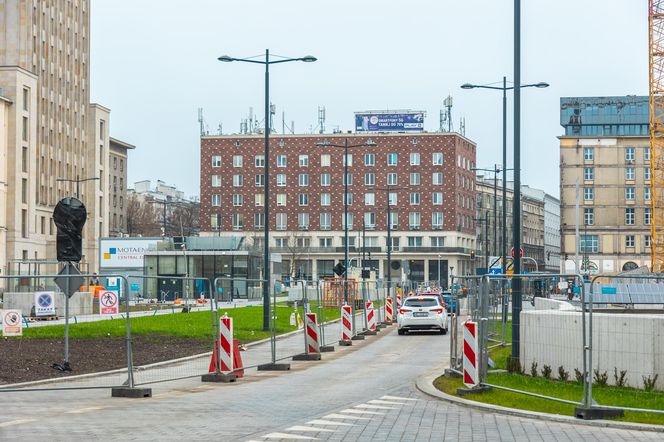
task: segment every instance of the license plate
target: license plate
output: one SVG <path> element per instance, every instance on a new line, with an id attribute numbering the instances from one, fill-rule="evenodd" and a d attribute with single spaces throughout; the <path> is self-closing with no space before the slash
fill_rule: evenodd
<path id="1" fill-rule="evenodd" d="M 426 317 L 428 316 L 428 312 L 414 312 L 413 315 L 415 317 Z"/>

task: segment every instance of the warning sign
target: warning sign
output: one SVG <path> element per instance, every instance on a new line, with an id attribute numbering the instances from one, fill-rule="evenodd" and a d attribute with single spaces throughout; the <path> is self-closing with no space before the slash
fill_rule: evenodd
<path id="1" fill-rule="evenodd" d="M 113 291 L 104 291 L 99 294 L 99 299 L 100 315 L 117 315 L 119 312 L 119 301 L 118 294 Z"/>
<path id="2" fill-rule="evenodd" d="M 3 310 L 2 313 L 2 332 L 3 336 L 22 336 L 22 315 L 20 310 Z"/>
<path id="3" fill-rule="evenodd" d="M 55 292 L 35 292 L 35 316 L 52 316 L 56 315 L 55 306 Z"/>

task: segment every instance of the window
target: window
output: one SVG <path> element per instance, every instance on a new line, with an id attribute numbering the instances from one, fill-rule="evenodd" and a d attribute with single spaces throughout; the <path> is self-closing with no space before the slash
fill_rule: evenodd
<path id="1" fill-rule="evenodd" d="M 420 173 L 414 172 L 416 173 L 410 173 L 410 185 L 420 185 Z"/>
<path id="2" fill-rule="evenodd" d="M 342 228 L 346 228 L 351 229 L 353 228 L 353 215 L 354 214 L 350 213 L 345 214 L 347 215 L 345 222 L 342 216 Z M 347 227 L 346 225 L 347 222 Z"/>
<path id="3" fill-rule="evenodd" d="M 650 201 L 651 199 L 651 188 L 649 187 L 644 187 L 644 200 L 646 201 Z"/>
<path id="4" fill-rule="evenodd" d="M 371 206 L 375 205 L 375 194 L 373 193 L 365 193 L 364 197 L 365 201 L 365 206 Z"/>
<path id="5" fill-rule="evenodd" d="M 625 170 L 625 180 L 634 180 L 635 178 L 635 171 L 634 167 L 626 167 Z"/>
<path id="6" fill-rule="evenodd" d="M 300 193 L 298 197 L 299 205 L 300 206 L 308 206 L 308 200 L 309 202 L 308 195 L 309 194 L 304 193 Z"/>
<path id="7" fill-rule="evenodd" d="M 287 204 L 287 194 L 283 194 L 283 193 L 281 194 L 277 194 L 277 206 L 286 206 Z"/>
<path id="8" fill-rule="evenodd" d="M 352 205 L 353 199 L 353 194 L 351 193 L 345 193 L 345 199 L 347 201 L 343 204 L 346 204 L 348 206 Z"/>
<path id="9" fill-rule="evenodd" d="M 320 196 L 320 202 L 321 206 L 330 206 L 331 204 L 331 197 L 330 193 L 321 193 Z"/>
<path id="10" fill-rule="evenodd" d="M 644 224 L 646 225 L 650 225 L 652 217 L 651 216 L 651 208 L 645 208 L 644 211 Z"/>
<path id="11" fill-rule="evenodd" d="M 346 166 L 346 162 L 347 162 L 348 167 L 351 167 L 353 163 L 353 155 L 349 153 L 350 154 L 344 155 L 343 154 L 342 161 L 342 165 Z"/>
<path id="12" fill-rule="evenodd" d="M 442 185 L 443 183 L 443 173 L 441 172 L 436 172 L 432 174 L 432 184 L 435 185 Z"/>
<path id="13" fill-rule="evenodd" d="M 412 247 L 414 248 L 418 247 L 422 247 L 422 237 L 409 237 L 407 238 L 408 242 L 408 247 Z"/>
<path id="14" fill-rule="evenodd" d="M 332 242 L 333 238 L 329 237 L 321 237 L 323 238 L 319 238 L 319 247 L 323 248 L 327 248 L 332 247 Z"/>
<path id="15" fill-rule="evenodd" d="M 286 230 L 287 228 L 287 214 L 283 212 L 279 212 L 277 213 L 276 214 L 276 230 Z"/>
<path id="16" fill-rule="evenodd" d="M 584 208 L 584 225 L 594 225 L 594 209 L 592 208 Z"/>
<path id="17" fill-rule="evenodd" d="M 647 168 L 644 168 L 644 180 L 648 181 L 649 180 L 651 179 L 651 170 L 649 167 L 645 167 Z"/>
<path id="18" fill-rule="evenodd" d="M 363 245 L 366 247 L 378 247 L 378 237 L 374 236 L 365 236 Z"/>
<path id="19" fill-rule="evenodd" d="M 324 213 L 320 213 L 320 230 L 330 230 L 331 228 L 331 214 L 326 212 L 322 212 Z"/>
<path id="20" fill-rule="evenodd" d="M 28 147 L 23 146 L 22 151 L 22 160 L 21 164 L 22 166 L 21 168 L 22 172 L 28 172 Z"/>
<path id="21" fill-rule="evenodd" d="M 390 166 L 397 166 L 398 157 L 397 153 L 390 153 L 388 154 L 387 155 L 387 165 Z"/>
<path id="22" fill-rule="evenodd" d="M 584 147 L 584 160 L 587 161 L 593 161 L 594 157 L 594 148 L 592 147 Z"/>
<path id="23" fill-rule="evenodd" d="M 375 228 L 376 220 L 375 213 L 373 212 L 365 212 L 364 215 L 364 224 L 365 228 L 370 229 L 371 229 Z"/>
<path id="24" fill-rule="evenodd" d="M 282 154 L 278 155 L 277 156 L 277 167 L 287 167 L 287 156 Z"/>
<path id="25" fill-rule="evenodd" d="M 388 204 L 391 206 L 396 206 L 397 204 L 398 199 L 397 194 L 396 192 L 391 192 L 389 193 L 388 194 Z"/>
<path id="26" fill-rule="evenodd" d="M 597 253 L 599 250 L 599 239 L 598 235 L 580 235 L 580 253 Z"/>
<path id="27" fill-rule="evenodd" d="M 258 207 L 262 207 L 264 204 L 264 194 L 255 194 L 255 206 Z"/>
<path id="28" fill-rule="evenodd" d="M 321 167 L 329 167 L 330 165 L 330 155 L 328 154 L 322 154 L 320 157 L 321 163 Z"/>
<path id="29" fill-rule="evenodd" d="M 410 194 L 410 205 L 419 205 L 420 203 L 420 193 L 418 192 L 413 192 L 411 193 Z"/>
<path id="30" fill-rule="evenodd" d="M 588 181 L 594 179 L 594 168 L 590 167 L 586 167 L 585 166 L 584 171 L 583 179 Z"/>
<path id="31" fill-rule="evenodd" d="M 233 186 L 236 187 L 242 187 L 243 185 L 243 175 L 237 174 L 235 175 L 233 175 Z"/>
<path id="32" fill-rule="evenodd" d="M 634 247 L 635 245 L 635 235 L 626 235 L 625 238 L 625 247 Z"/>
<path id="33" fill-rule="evenodd" d="M 344 175 L 344 177 L 343 184 L 346 185 L 346 184 L 350 186 L 353 182 L 353 177 L 351 173 L 348 173 Z"/>
<path id="34" fill-rule="evenodd" d="M 262 174 L 256 174 L 255 177 L 255 186 L 259 187 L 263 187 L 264 185 L 264 175 Z"/>
<path id="35" fill-rule="evenodd" d="M 305 212 L 301 213 L 298 213 L 298 228 L 301 229 L 308 229 L 309 227 L 309 213 Z"/>
<path id="36" fill-rule="evenodd" d="M 211 159 L 212 166 L 213 168 L 217 168 L 221 167 L 221 156 L 212 156 Z"/>
<path id="37" fill-rule="evenodd" d="M 446 238 L 439 236 L 437 237 L 431 237 L 431 246 L 435 248 L 440 248 L 445 247 L 444 239 Z"/>
<path id="38" fill-rule="evenodd" d="M 634 225 L 635 223 L 635 209 L 633 208 L 626 208 L 625 211 L 625 225 Z"/>
<path id="39" fill-rule="evenodd" d="M 211 198 L 211 202 L 212 206 L 218 207 L 221 206 L 221 195 L 219 194 L 213 194 Z"/>
<path id="40" fill-rule="evenodd" d="M 644 160 L 646 161 L 650 161 L 650 147 L 645 147 L 644 150 Z"/>
<path id="41" fill-rule="evenodd" d="M 23 88 L 23 109 L 24 111 L 28 111 L 29 109 L 30 93 L 29 95 L 30 91 L 28 88 Z"/>
<path id="42" fill-rule="evenodd" d="M 433 205 L 443 205 L 443 193 L 441 192 L 433 192 L 432 195 L 432 199 Z"/>
<path id="43" fill-rule="evenodd" d="M 221 187 L 221 176 L 219 175 L 212 175 L 211 178 L 211 186 L 214 187 Z"/>
<path id="44" fill-rule="evenodd" d="M 264 219 L 265 221 L 264 213 L 262 212 L 260 213 L 255 213 L 254 216 L 254 229 L 256 230 L 260 230 L 264 229 L 265 224 Z M 254 245 L 256 245 L 256 238 L 254 238 Z"/>
<path id="45" fill-rule="evenodd" d="M 635 159 L 635 148 L 633 147 L 626 147 L 625 150 L 625 160 L 628 161 L 634 161 Z"/>
<path id="46" fill-rule="evenodd" d="M 27 204 L 28 202 L 28 180 L 24 178 L 20 180 L 22 185 L 21 187 L 22 203 Z"/>
<path id="47" fill-rule="evenodd" d="M 308 167 L 309 163 L 309 159 L 308 155 L 299 155 L 299 166 L 302 167 Z"/>
<path id="48" fill-rule="evenodd" d="M 438 229 L 442 229 L 443 223 L 443 212 L 432 212 L 432 228 L 438 230 Z"/>
<path id="49" fill-rule="evenodd" d="M 365 185 L 368 186 L 374 186 L 375 184 L 375 174 L 373 173 L 365 173 Z"/>
<path id="50" fill-rule="evenodd" d="M 593 200 L 594 198 L 594 188 L 590 187 L 584 187 L 584 200 L 589 201 Z"/>
<path id="51" fill-rule="evenodd" d="M 416 165 L 416 166 L 420 165 L 420 153 L 418 152 L 411 152 L 410 155 L 410 165 Z"/>
<path id="52" fill-rule="evenodd" d="M 235 167 L 239 168 L 243 167 L 243 156 L 241 155 L 234 155 L 233 158 L 233 167 Z"/>
<path id="53" fill-rule="evenodd" d="M 232 226 L 233 230 L 242 230 L 243 228 L 243 214 L 239 213 L 234 213 L 232 216 Z"/>
<path id="54" fill-rule="evenodd" d="M 441 152 L 434 152 L 432 156 L 432 161 L 433 165 L 443 165 L 443 153 Z"/>
<path id="55" fill-rule="evenodd" d="M 288 237 L 276 237 L 275 240 L 275 247 L 278 248 L 284 248 L 288 246 Z"/>
<path id="56" fill-rule="evenodd" d="M 286 186 L 286 174 L 277 174 L 277 186 L 282 187 Z"/>
<path id="57" fill-rule="evenodd" d="M 255 158 L 255 167 L 265 167 L 265 159 L 264 155 L 256 155 Z"/>
<path id="58" fill-rule="evenodd" d="M 649 235 L 645 235 L 644 238 L 644 246 L 647 247 L 651 247 L 651 236 Z"/>
<path id="59" fill-rule="evenodd" d="M 419 229 L 420 225 L 420 213 L 418 212 L 409 212 L 409 228 L 414 229 Z"/>
<path id="60" fill-rule="evenodd" d="M 105 122 L 104 120 L 100 120 L 99 125 L 99 135 L 100 135 L 99 139 L 102 140 L 104 139 L 105 129 Z"/>
<path id="61" fill-rule="evenodd" d="M 299 178 L 298 180 L 299 186 L 304 187 L 308 186 L 309 184 L 309 178 L 308 174 L 304 173 L 303 174 L 299 174 Z"/>
<path id="62" fill-rule="evenodd" d="M 321 186 L 326 187 L 331 185 L 331 175 L 328 173 L 324 173 L 320 175 L 320 182 Z"/>
<path id="63" fill-rule="evenodd" d="M 387 176 L 387 185 L 390 186 L 394 186 L 398 184 L 398 180 L 397 175 L 396 173 L 388 173 Z"/>
<path id="64" fill-rule="evenodd" d="M 375 154 L 373 153 L 365 153 L 364 156 L 364 165 L 370 167 L 376 166 L 375 165 Z"/>
<path id="65" fill-rule="evenodd" d="M 211 214 L 210 219 L 210 225 L 212 230 L 216 230 L 220 228 L 220 222 L 219 224 L 220 219 L 219 214 Z"/>
<path id="66" fill-rule="evenodd" d="M 391 237 L 390 240 L 391 244 L 390 245 L 391 251 L 399 251 L 400 245 L 400 238 L 398 237 Z"/>
<path id="67" fill-rule="evenodd" d="M 628 200 L 634 200 L 635 198 L 635 187 L 626 187 L 625 190 L 625 199 Z"/>
<path id="68" fill-rule="evenodd" d="M 390 229 L 394 229 L 398 228 L 398 213 L 396 212 L 390 212 Z"/>
<path id="69" fill-rule="evenodd" d="M 243 195 L 241 194 L 233 194 L 233 206 L 242 206 L 243 204 Z"/>

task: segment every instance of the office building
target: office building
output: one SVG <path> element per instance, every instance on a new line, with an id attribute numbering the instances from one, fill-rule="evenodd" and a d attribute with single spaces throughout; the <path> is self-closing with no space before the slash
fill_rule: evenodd
<path id="1" fill-rule="evenodd" d="M 109 232 L 109 236 L 122 236 L 127 234 L 127 227 L 126 218 L 127 208 L 126 204 L 127 194 L 127 177 L 128 151 L 135 149 L 135 146 L 120 140 L 111 137 L 109 141 L 110 148 L 108 189 L 110 197 Z"/>

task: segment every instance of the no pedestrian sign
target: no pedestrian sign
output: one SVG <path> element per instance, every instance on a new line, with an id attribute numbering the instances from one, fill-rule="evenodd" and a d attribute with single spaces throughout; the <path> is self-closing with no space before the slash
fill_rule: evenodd
<path id="1" fill-rule="evenodd" d="M 117 315 L 119 312 L 118 301 L 119 303 L 118 294 L 113 291 L 104 291 L 99 293 L 99 297 L 100 315 Z"/>
<path id="2" fill-rule="evenodd" d="M 52 316 L 56 315 L 55 306 L 55 292 L 35 292 L 35 316 Z"/>
<path id="3" fill-rule="evenodd" d="M 2 313 L 2 332 L 3 336 L 22 336 L 22 324 L 23 326 L 21 311 L 19 310 L 3 310 Z"/>

